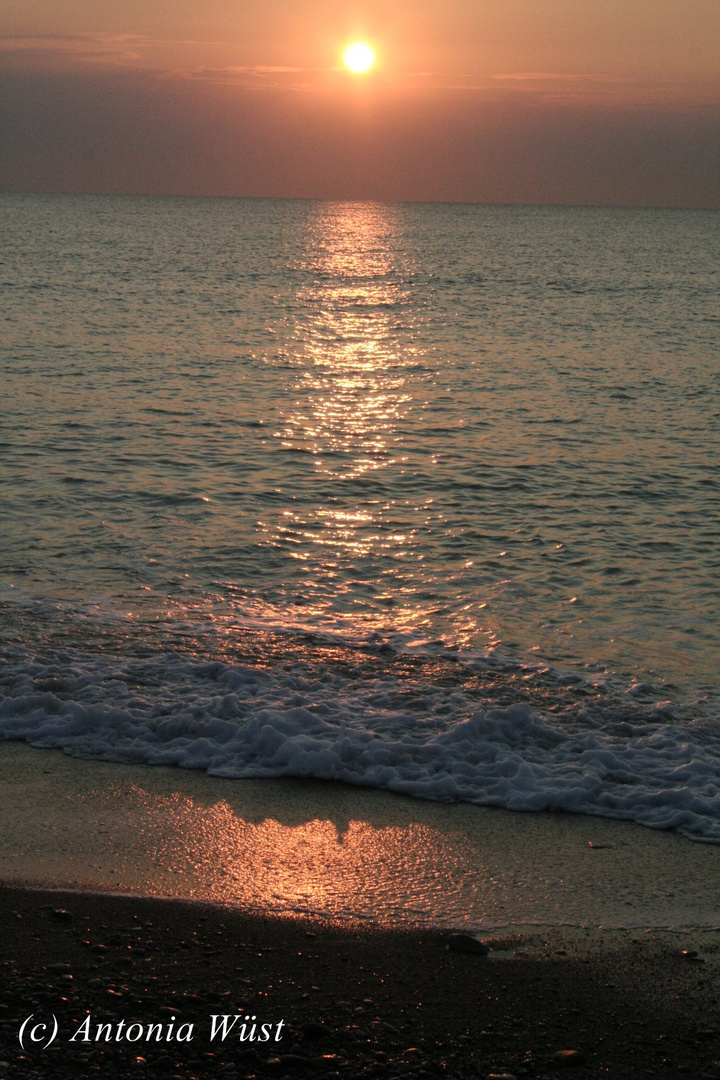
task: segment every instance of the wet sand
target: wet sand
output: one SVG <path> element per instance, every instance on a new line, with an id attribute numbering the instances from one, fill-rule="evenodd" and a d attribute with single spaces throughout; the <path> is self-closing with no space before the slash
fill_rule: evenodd
<path id="1" fill-rule="evenodd" d="M 139 768 L 69 759 L 60 753 L 11 744 L 0 747 L 2 775 L 0 810 L 0 1079 L 95 1077 L 107 1070 L 120 1077 L 163 1078 L 367 1077 L 382 1080 L 478 1080 L 493 1074 L 527 1077 L 712 1077 L 720 1078 L 720 942 L 717 905 L 718 849 L 623 823 L 570 815 L 529 815 L 429 803 L 336 785 L 286 781 L 230 782 L 176 770 Z M 490 952 L 458 951 L 452 931 L 475 932 Z M 213 1016 L 239 1017 L 225 1040 L 212 1035 Z M 44 1049 L 56 1021 L 59 1034 Z"/>
<path id="2" fill-rule="evenodd" d="M 555 925 L 618 928 L 718 928 L 717 885 L 720 880 L 720 846 L 694 843 L 677 834 L 658 832 L 626 822 L 562 813 L 526 814 L 466 805 L 445 805 L 342 784 L 302 780 L 224 780 L 185 770 L 73 759 L 56 750 L 38 750 L 21 743 L 0 744 L 0 882 L 217 902 L 265 912 L 320 915 L 337 920 L 366 920 L 385 925 L 452 926 L 485 933 L 520 925 Z"/>

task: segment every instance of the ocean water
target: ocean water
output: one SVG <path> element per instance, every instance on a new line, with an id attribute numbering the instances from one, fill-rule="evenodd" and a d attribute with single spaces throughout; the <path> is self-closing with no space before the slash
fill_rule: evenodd
<path id="1" fill-rule="evenodd" d="M 557 809 L 632 820 L 720 844 L 720 230 L 715 212 L 6 195 L 0 197 L 1 378 L 0 735 L 84 757 L 202 769 L 220 777 L 326 777 L 431 799 L 532 810 Z"/>

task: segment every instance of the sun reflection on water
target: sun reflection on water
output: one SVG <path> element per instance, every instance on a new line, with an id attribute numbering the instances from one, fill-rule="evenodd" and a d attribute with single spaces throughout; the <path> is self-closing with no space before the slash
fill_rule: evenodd
<path id="1" fill-rule="evenodd" d="M 314 456 L 316 469 L 328 477 L 351 479 L 395 463 L 400 441 L 398 424 L 407 418 L 412 405 L 405 369 L 417 361 L 415 347 L 405 340 L 403 313 L 409 302 L 404 254 L 397 250 L 399 232 L 389 208 L 369 205 L 350 205 L 324 212 L 309 232 L 307 252 L 302 268 L 309 281 L 300 288 L 297 297 L 299 312 L 294 330 L 295 362 L 300 369 L 296 387 L 304 398 L 288 417 L 280 435 L 286 448 L 300 447 Z"/>
<path id="2" fill-rule="evenodd" d="M 379 826 L 352 818 L 342 821 L 319 817 L 288 823 L 269 817 L 247 821 L 223 799 L 209 804 L 178 793 L 163 798 L 135 785 L 123 794 L 134 815 L 148 815 L 147 841 L 152 837 L 148 854 L 161 870 L 153 875 L 163 883 L 146 884 L 150 892 L 162 892 L 274 911 L 320 913 L 335 917 L 360 916 L 384 921 L 392 918 L 431 916 L 440 905 L 460 916 L 470 896 L 477 907 L 484 867 L 473 848 L 461 834 L 449 835 L 419 822 Z M 163 831 L 157 830 L 157 818 L 164 820 Z"/>
<path id="3" fill-rule="evenodd" d="M 400 210 L 371 203 L 322 206 L 308 231 L 306 248 L 294 267 L 299 283 L 282 361 L 291 368 L 293 396 L 274 435 L 280 448 L 296 462 L 302 497 L 292 494 L 285 506 L 261 521 L 265 541 L 306 574 L 288 601 L 302 607 L 303 624 L 332 623 L 346 631 L 416 632 L 429 625 L 437 611 L 418 602 L 423 559 L 422 538 L 434 514 L 432 497 L 415 489 L 425 393 L 417 390 L 434 377 L 422 350 L 421 318 L 412 296 L 413 255 L 404 248 Z"/>

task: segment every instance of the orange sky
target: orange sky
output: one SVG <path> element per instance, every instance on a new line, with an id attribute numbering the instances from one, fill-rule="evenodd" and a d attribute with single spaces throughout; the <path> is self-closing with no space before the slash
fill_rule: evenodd
<path id="1" fill-rule="evenodd" d="M 714 0 L 208 0 L 4 0 L 0 18 L 0 182 L 3 189 L 119 191 L 198 194 L 453 199 L 476 201 L 585 202 L 717 206 L 720 85 L 720 2 Z M 365 38 L 376 50 L 379 64 L 367 77 L 342 70 L 342 50 L 355 38 Z"/>

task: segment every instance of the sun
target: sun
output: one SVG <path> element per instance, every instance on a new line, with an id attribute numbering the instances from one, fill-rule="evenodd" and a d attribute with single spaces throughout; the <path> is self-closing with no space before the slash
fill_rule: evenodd
<path id="1" fill-rule="evenodd" d="M 368 44 L 358 42 L 353 44 L 345 51 L 344 58 L 345 63 L 350 70 L 357 73 L 362 73 L 368 71 L 373 65 L 375 61 L 375 56 L 373 51 Z"/>

